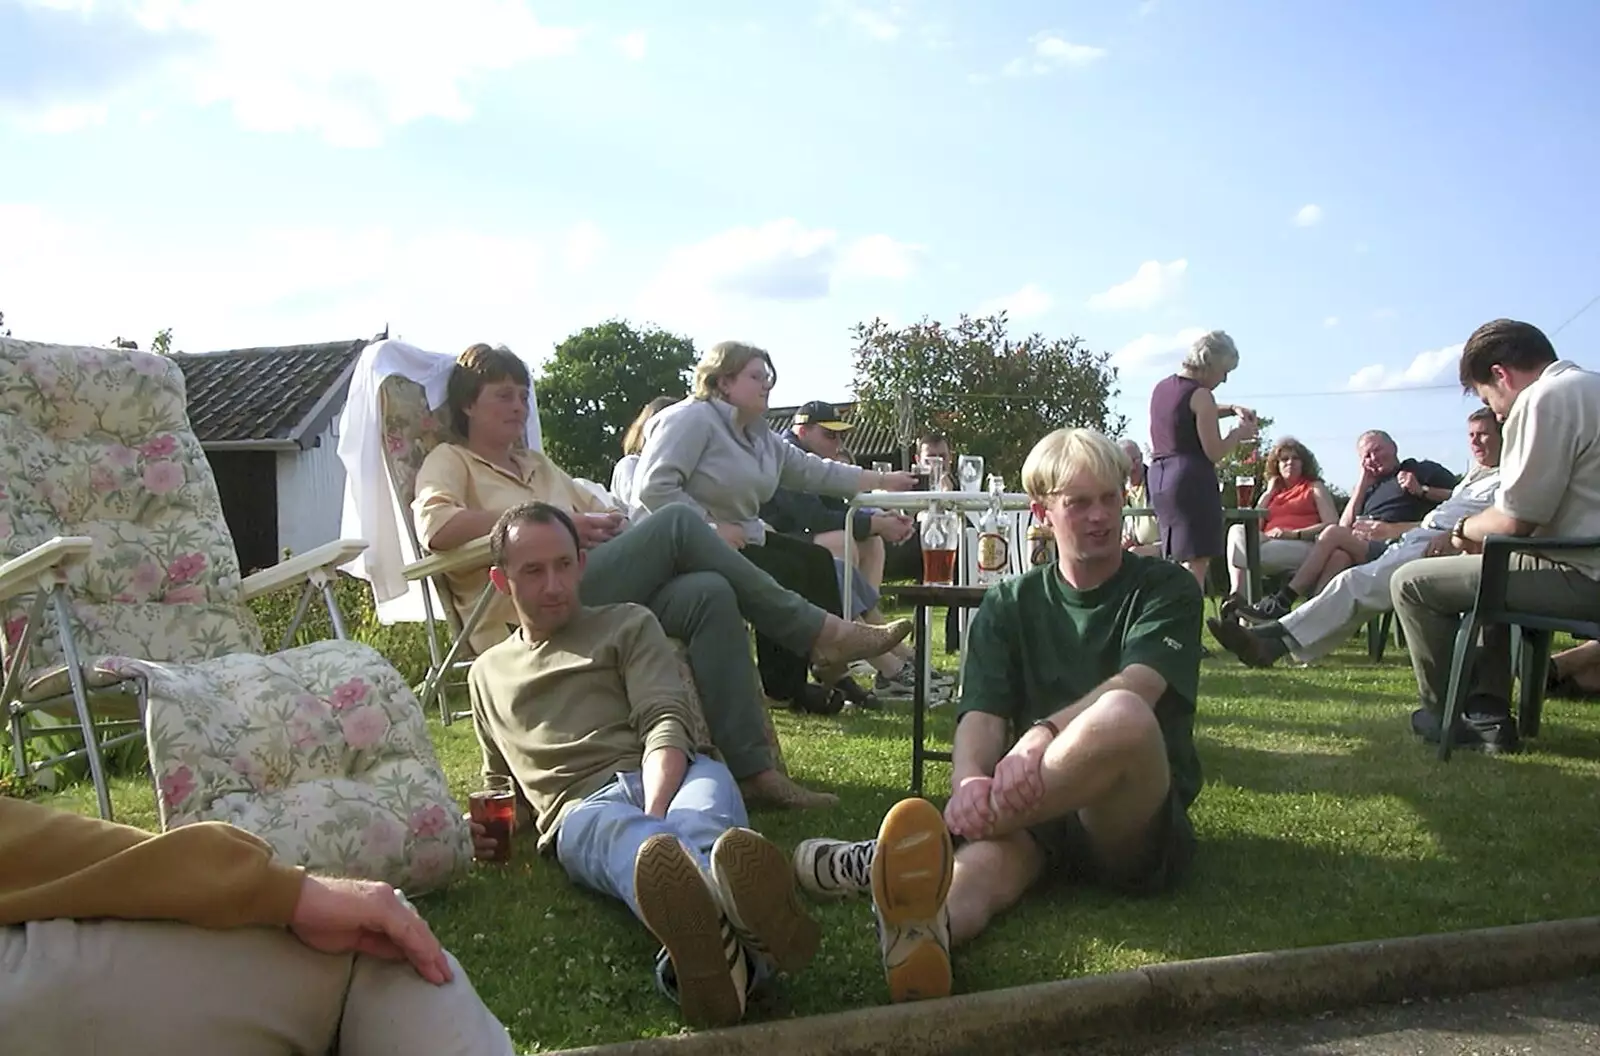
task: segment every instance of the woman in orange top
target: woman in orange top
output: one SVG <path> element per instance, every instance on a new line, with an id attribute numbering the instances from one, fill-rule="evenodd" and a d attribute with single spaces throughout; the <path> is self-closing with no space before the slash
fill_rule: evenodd
<path id="1" fill-rule="evenodd" d="M 1314 541 L 1323 528 L 1338 521 L 1338 511 L 1331 494 L 1321 478 L 1320 467 L 1314 455 L 1298 441 L 1286 436 L 1274 445 L 1265 461 L 1270 478 L 1256 506 L 1267 511 L 1262 527 L 1260 554 L 1261 572 L 1266 575 L 1295 571 L 1310 552 Z M 1227 543 L 1232 599 L 1243 599 L 1247 569 L 1244 525 L 1235 523 L 1228 530 Z"/>

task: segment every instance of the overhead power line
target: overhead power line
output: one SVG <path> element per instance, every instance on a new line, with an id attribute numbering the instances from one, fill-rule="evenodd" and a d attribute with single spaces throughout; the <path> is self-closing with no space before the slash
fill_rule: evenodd
<path id="1" fill-rule="evenodd" d="M 1305 392 L 1253 394 L 1242 396 L 1235 396 L 1230 393 L 1226 402 L 1335 396 L 1366 396 L 1402 392 L 1459 390 L 1459 386 L 1454 384 L 1398 386 L 1372 389 L 1346 389 Z M 959 393 L 934 393 L 929 395 L 938 399 L 958 400 L 979 399 L 1021 400 L 1045 398 L 1018 393 L 1000 393 L 963 392 Z"/>
<path id="2" fill-rule="evenodd" d="M 1600 302 L 1600 294 L 1597 294 L 1582 307 L 1558 326 L 1551 334 L 1552 337 L 1559 333 L 1568 325 L 1586 312 L 1596 304 Z"/>

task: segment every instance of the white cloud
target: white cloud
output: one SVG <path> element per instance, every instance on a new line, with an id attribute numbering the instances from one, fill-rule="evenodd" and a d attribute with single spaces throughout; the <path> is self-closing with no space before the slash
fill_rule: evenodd
<path id="1" fill-rule="evenodd" d="M 1041 316 L 1050 310 L 1054 302 L 1052 297 L 1036 283 L 1027 283 L 1020 289 L 1012 293 L 990 299 L 979 305 L 978 313 L 981 317 L 1004 311 L 1013 321 Z"/>
<path id="2" fill-rule="evenodd" d="M 160 60 L 157 88 L 164 102 L 228 106 L 241 127 L 263 132 L 311 131 L 337 146 L 371 146 L 381 142 L 388 128 L 431 117 L 460 121 L 472 116 L 472 93 L 483 76 L 574 51 L 580 31 L 543 24 L 518 0 L 459 0 L 448 9 L 416 0 L 341 0 L 279 0 L 273 3 L 245 3 L 235 0 L 74 0 L 80 17 L 111 29 L 132 19 L 156 42 L 178 42 Z M 105 97 L 76 103 L 114 103 L 122 86 L 112 86 Z"/>
<path id="3" fill-rule="evenodd" d="M 729 301 L 799 302 L 827 298 L 837 284 L 871 280 L 903 280 L 913 275 L 926 249 L 882 233 L 847 239 L 831 228 L 808 228 L 791 217 L 756 225 L 733 228 L 672 252 L 661 270 L 641 294 L 636 310 L 646 317 L 664 321 L 690 320 L 697 325 L 722 316 Z"/>
<path id="4" fill-rule="evenodd" d="M 870 2 L 866 0 L 828 0 L 822 17 L 824 22 L 840 21 L 852 30 L 875 40 L 887 42 L 899 39 L 907 27 L 910 16 L 910 5 L 900 0 L 888 0 L 884 2 Z"/>
<path id="5" fill-rule="evenodd" d="M 1001 71 L 1006 76 L 1044 75 L 1066 67 L 1083 67 L 1105 57 L 1108 53 L 1107 49 L 1071 42 L 1054 31 L 1042 31 L 1029 38 L 1030 49 L 1024 56 L 1011 60 Z"/>
<path id="6" fill-rule="evenodd" d="M 642 31 L 634 31 L 618 39 L 617 46 L 624 56 L 633 61 L 642 60 L 647 54 L 647 37 Z"/>
<path id="7" fill-rule="evenodd" d="M 475 341 L 506 342 L 530 359 L 542 356 L 561 335 L 585 322 L 549 289 L 544 273 L 545 247 L 528 238 L 450 228 L 317 228 L 243 231 L 239 237 L 205 244 L 147 243 L 139 234 L 82 225 L 29 206 L 0 204 L 0 225 L 11 251 L 0 256 L 0 289 L 5 289 L 7 324 L 18 337 L 66 343 L 100 344 L 120 334 L 146 344 L 155 331 L 171 325 L 179 348 L 188 352 L 371 336 L 386 323 L 421 347 L 452 353 Z"/>
<path id="8" fill-rule="evenodd" d="M 87 127 L 104 124 L 109 114 L 109 107 L 104 103 L 62 103 L 49 105 L 42 110 L 20 115 L 19 123 L 23 129 L 48 134 L 65 134 L 79 131 Z"/>
<path id="9" fill-rule="evenodd" d="M 928 16 L 924 0 L 825 0 L 818 21 L 823 25 L 842 25 L 849 33 L 883 44 L 913 41 L 930 50 L 946 50 L 953 45 L 953 34 L 944 22 Z"/>
<path id="10" fill-rule="evenodd" d="M 1187 269 L 1187 259 L 1179 259 L 1164 264 L 1155 260 L 1146 261 L 1140 265 L 1133 277 L 1089 298 L 1088 307 L 1099 310 L 1143 310 L 1148 309 L 1176 294 L 1183 286 Z"/>
<path id="11" fill-rule="evenodd" d="M 1194 341 L 1209 331 L 1203 327 L 1188 327 L 1171 334 L 1147 333 L 1127 343 L 1112 354 L 1110 362 L 1122 372 L 1141 375 L 1165 372 L 1175 368 Z"/>
<path id="12" fill-rule="evenodd" d="M 1318 225 L 1323 218 L 1323 209 L 1317 204 L 1306 204 L 1295 213 L 1292 219 L 1294 225 L 1300 227 L 1309 227 Z"/>
<path id="13" fill-rule="evenodd" d="M 581 273 L 590 269 L 609 243 L 604 234 L 596 225 L 588 221 L 580 221 L 567 232 L 564 257 L 566 265 L 569 271 Z"/>
<path id="14" fill-rule="evenodd" d="M 1359 391 L 1373 391 L 1431 384 L 1437 381 L 1441 373 L 1459 361 L 1463 346 L 1459 343 L 1439 349 L 1420 353 L 1402 370 L 1394 370 L 1382 364 L 1364 366 L 1349 377 L 1348 388 Z"/>
<path id="15" fill-rule="evenodd" d="M 1338 326 L 1340 321 L 1338 316 L 1327 316 L 1323 321 L 1323 326 L 1329 328 Z"/>

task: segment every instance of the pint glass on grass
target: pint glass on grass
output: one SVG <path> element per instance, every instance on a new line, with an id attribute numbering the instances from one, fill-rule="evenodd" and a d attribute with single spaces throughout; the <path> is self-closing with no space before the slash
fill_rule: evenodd
<path id="1" fill-rule="evenodd" d="M 469 795 L 470 820 L 483 826 L 486 836 L 496 841 L 496 849 L 489 861 L 503 863 L 511 860 L 511 838 L 514 828 L 516 798 L 511 778 L 507 776 L 491 775 L 484 778 L 484 788 Z"/>

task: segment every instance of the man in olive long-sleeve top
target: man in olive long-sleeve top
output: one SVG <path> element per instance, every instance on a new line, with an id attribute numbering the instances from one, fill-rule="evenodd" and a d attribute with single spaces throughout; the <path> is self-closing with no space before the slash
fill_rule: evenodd
<path id="1" fill-rule="evenodd" d="M 0 797 L 0 1047 L 11 1056 L 108 1051 L 136 1056 L 190 1051 L 270 1056 L 314 1053 L 510 1055 L 510 1040 L 421 918 L 388 885 L 320 878 L 275 861 L 265 841 L 221 822 L 193 824 L 158 835 L 20 800 Z"/>
<path id="2" fill-rule="evenodd" d="M 727 766 L 713 756 L 670 642 L 650 609 L 632 604 L 583 607 L 577 599 L 586 556 L 571 517 L 555 506 L 533 501 L 505 511 L 491 531 L 491 582 L 515 604 L 519 630 L 478 657 L 468 674 L 472 708 L 486 773 L 508 775 L 533 813 L 540 851 L 553 854 L 574 881 L 623 901 L 663 944 L 655 965 L 658 982 L 693 1026 L 727 1025 L 742 1018 L 748 990 L 773 969 L 797 970 L 815 955 L 820 930 L 801 907 L 788 857 L 750 828 L 740 791 Z M 474 829 L 481 854 L 494 848 L 479 827 Z"/>

